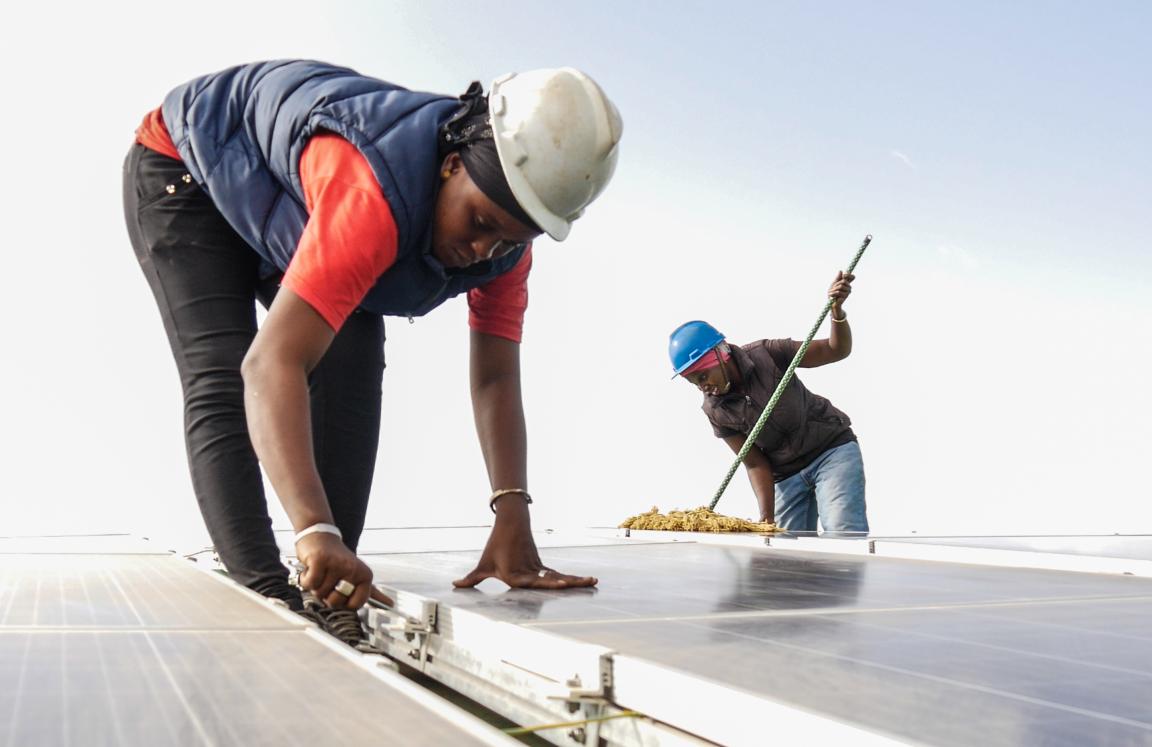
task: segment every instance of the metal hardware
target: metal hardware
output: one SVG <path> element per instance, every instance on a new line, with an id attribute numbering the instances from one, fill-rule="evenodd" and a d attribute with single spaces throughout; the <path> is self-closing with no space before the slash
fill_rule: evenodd
<path id="1" fill-rule="evenodd" d="M 391 608 L 372 600 L 362 615 L 369 635 L 369 641 L 374 648 L 389 652 L 394 656 L 403 655 L 417 662 L 413 666 L 423 665 L 428 657 L 427 648 L 428 638 L 436 630 L 436 602 L 410 594 L 386 588 L 385 593 L 396 601 Z"/>

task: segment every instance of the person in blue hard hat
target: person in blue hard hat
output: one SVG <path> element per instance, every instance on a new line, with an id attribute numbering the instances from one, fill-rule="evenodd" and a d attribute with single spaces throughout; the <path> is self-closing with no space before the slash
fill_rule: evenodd
<path id="1" fill-rule="evenodd" d="M 864 471 L 860 448 L 847 415 L 826 399 L 811 392 L 794 375 L 744 461 L 760 510 L 760 522 L 775 522 L 780 528 L 795 531 L 816 531 L 818 523 L 825 532 L 840 533 L 868 532 Z M 717 435 L 738 454 L 802 343 L 789 339 L 765 339 L 743 345 L 731 345 L 716 328 L 704 321 L 690 321 L 675 329 L 670 336 L 669 353 L 674 372 L 704 392 L 703 410 Z M 830 336 L 812 341 L 798 367 L 811 368 L 841 361 L 852 352 L 852 332 L 843 306 L 855 275 L 838 273 L 828 293 L 832 299 Z"/>

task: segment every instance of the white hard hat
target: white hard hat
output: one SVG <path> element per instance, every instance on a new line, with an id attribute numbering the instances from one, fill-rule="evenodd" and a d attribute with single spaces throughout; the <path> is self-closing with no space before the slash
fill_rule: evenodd
<path id="1" fill-rule="evenodd" d="M 603 190 L 614 173 L 622 130 L 622 120 L 616 108 L 594 81 L 582 72 L 571 68 L 557 68 L 509 74 L 495 80 L 490 88 L 489 109 L 494 140 L 504 173 L 515 199 L 536 224 L 558 242 L 568 236 L 571 224 Z"/>

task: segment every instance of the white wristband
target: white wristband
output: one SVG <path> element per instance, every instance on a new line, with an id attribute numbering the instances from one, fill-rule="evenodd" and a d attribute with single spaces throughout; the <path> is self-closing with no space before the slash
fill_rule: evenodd
<path id="1" fill-rule="evenodd" d="M 316 523 L 295 534 L 294 543 L 298 543 L 303 538 L 314 533 L 325 533 L 332 534 L 342 539 L 342 534 L 339 528 L 333 524 L 323 523 Z"/>

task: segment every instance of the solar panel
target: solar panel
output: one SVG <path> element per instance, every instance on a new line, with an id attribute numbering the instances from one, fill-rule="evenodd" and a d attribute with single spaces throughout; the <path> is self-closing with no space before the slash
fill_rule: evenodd
<path id="1" fill-rule="evenodd" d="M 513 740 L 388 670 L 380 670 L 363 656 L 329 639 L 302 619 L 268 604 L 180 558 L 130 550 L 120 554 L 18 554 L 9 551 L 25 539 L 0 541 L 0 744 L 35 744 L 308 745 L 332 743 L 371 744 L 398 739 L 409 745 L 514 744 Z M 92 546 L 84 539 L 71 548 L 64 541 L 44 543 L 60 552 Z"/>
<path id="2" fill-rule="evenodd" d="M 378 582 L 434 601 L 453 612 L 473 613 L 529 631 L 545 632 L 611 650 L 613 703 L 723 743 L 762 744 L 768 724 L 758 716 L 785 707 L 797 714 L 887 737 L 929 744 L 1152 744 L 1152 632 L 1145 632 L 1152 609 L 1152 580 L 1125 576 L 933 562 L 865 555 L 824 554 L 762 547 L 679 542 L 541 549 L 545 563 L 562 571 L 600 576 L 597 590 L 560 592 L 510 590 L 494 580 L 473 591 L 453 591 L 449 582 L 472 568 L 478 552 L 436 552 L 370 556 Z M 724 694 L 747 709 L 686 708 L 683 693 Z"/>

